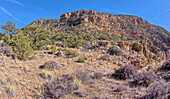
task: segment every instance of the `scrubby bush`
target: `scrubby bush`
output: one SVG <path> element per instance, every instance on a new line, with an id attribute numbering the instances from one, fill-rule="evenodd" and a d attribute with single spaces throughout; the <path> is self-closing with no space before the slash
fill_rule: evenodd
<path id="1" fill-rule="evenodd" d="M 134 43 L 132 46 L 132 50 L 134 50 L 138 52 L 142 51 L 142 45 L 139 43 Z"/>
<path id="2" fill-rule="evenodd" d="M 145 71 L 147 72 L 143 71 L 139 73 L 134 77 L 134 84 L 136 85 L 143 86 L 147 87 L 148 86 L 159 78 L 157 76 L 154 72 L 150 71 Z"/>
<path id="3" fill-rule="evenodd" d="M 165 81 L 160 81 L 152 83 L 148 88 L 147 87 L 146 94 L 140 97 L 139 99 L 169 99 L 168 96 L 170 93 L 170 83 L 166 83 Z"/>
<path id="4" fill-rule="evenodd" d="M 120 51 L 122 50 L 120 49 L 116 46 L 112 46 L 114 47 L 110 47 L 108 51 L 109 54 L 112 55 L 120 55 L 124 52 Z"/>
<path id="5" fill-rule="evenodd" d="M 79 58 L 77 62 L 81 63 L 85 63 L 85 62 L 84 58 Z"/>
<path id="6" fill-rule="evenodd" d="M 131 65 L 126 65 L 121 67 L 116 71 L 114 72 L 116 73 L 112 74 L 112 78 L 113 77 L 117 79 L 124 80 L 135 77 L 135 76 L 137 73 L 137 68 L 136 70 L 135 66 Z"/>
<path id="7" fill-rule="evenodd" d="M 160 70 L 165 71 L 169 71 L 170 69 L 170 60 L 168 60 L 164 62 L 160 68 Z"/>
<path id="8" fill-rule="evenodd" d="M 90 79 L 91 81 L 91 76 L 87 73 L 89 72 L 85 72 L 79 71 L 74 74 L 74 75 L 79 81 L 80 79 L 82 83 L 85 84 L 89 83 Z"/>
<path id="9" fill-rule="evenodd" d="M 54 61 L 47 61 L 49 62 L 45 62 L 45 64 L 41 66 L 40 67 L 40 68 L 50 70 L 59 69 L 58 64 Z"/>
<path id="10" fill-rule="evenodd" d="M 51 48 L 51 53 L 54 54 L 57 50 L 56 46 L 54 45 L 52 45 Z"/>

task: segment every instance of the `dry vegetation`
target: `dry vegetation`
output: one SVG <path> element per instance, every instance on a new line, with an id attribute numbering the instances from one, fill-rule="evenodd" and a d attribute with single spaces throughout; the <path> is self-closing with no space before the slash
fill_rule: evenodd
<path id="1" fill-rule="evenodd" d="M 19 60 L 13 60 L 12 58 L 1 55 L 1 64 L 0 71 L 1 75 L 0 84 L 0 94 L 1 98 L 33 98 L 64 98 L 66 99 L 71 97 L 72 99 L 79 98 L 84 98 L 88 99 L 93 98 L 104 98 L 119 99 L 126 98 L 130 99 L 139 97 L 143 96 L 145 91 L 148 89 L 146 87 L 156 80 L 151 79 L 156 79 L 152 76 L 157 74 L 148 73 L 146 75 L 145 72 L 140 72 L 142 69 L 138 70 L 139 74 L 138 75 L 135 67 L 126 65 L 123 67 L 124 64 L 129 64 L 129 60 L 125 63 L 120 60 L 119 63 L 123 64 L 120 66 L 117 64 L 114 65 L 111 61 L 101 59 L 102 56 L 107 56 L 111 59 L 122 58 L 125 56 L 110 55 L 102 50 L 95 50 L 73 49 L 69 49 L 78 52 L 78 56 L 70 58 L 67 58 L 65 54 L 59 57 L 54 54 L 49 54 L 50 50 L 37 51 L 36 56 L 34 60 L 23 61 Z M 83 63 L 77 62 L 78 59 L 83 57 L 86 61 Z M 117 76 L 114 78 L 112 74 L 123 75 L 125 76 Z M 120 80 L 117 77 L 125 77 L 129 78 Z M 152 90 L 149 85 L 150 95 L 154 91 Z M 137 74 L 134 78 L 130 76 L 136 73 Z M 164 68 L 168 63 L 167 62 L 163 64 Z M 133 53 L 134 56 L 139 53 Z M 147 84 L 147 86 L 142 86 L 143 84 Z M 45 66 L 42 69 L 41 66 Z M 152 80 L 153 81 L 148 81 L 148 80 Z M 134 84 L 134 86 L 130 85 Z M 160 89 L 158 88 L 156 91 Z M 146 77 L 148 78 L 141 78 Z"/>

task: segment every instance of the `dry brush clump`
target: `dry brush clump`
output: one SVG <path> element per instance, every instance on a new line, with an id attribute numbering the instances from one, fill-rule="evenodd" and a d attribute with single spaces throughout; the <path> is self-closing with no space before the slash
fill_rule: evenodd
<path id="1" fill-rule="evenodd" d="M 160 68 L 161 71 L 169 71 L 170 69 L 170 60 L 167 60 L 167 62 L 166 60 Z"/>
<path id="2" fill-rule="evenodd" d="M 7 56 L 11 56 L 12 54 L 12 48 L 8 46 L 4 46 L 6 47 L 0 47 L 0 53 L 5 54 Z"/>
<path id="3" fill-rule="evenodd" d="M 157 74 L 160 76 L 162 76 L 160 77 L 167 81 L 170 81 L 170 60 L 168 60 L 164 62 L 158 69 L 159 72 Z"/>
<path id="4" fill-rule="evenodd" d="M 150 71 L 145 71 L 147 72 L 143 71 L 139 73 L 134 77 L 134 79 L 133 84 L 136 85 L 143 86 L 147 87 L 148 86 L 159 78 L 157 76 L 154 72 Z"/>
<path id="5" fill-rule="evenodd" d="M 113 77 L 117 79 L 124 80 L 131 78 L 132 78 L 137 74 L 137 70 L 135 66 L 131 65 L 127 65 L 120 67 L 113 75 L 112 73 L 112 77 Z"/>
<path id="6" fill-rule="evenodd" d="M 59 69 L 58 64 L 54 61 L 47 61 L 49 62 L 45 62 L 45 64 L 39 67 L 42 69 L 45 69 L 50 70 Z"/>
<path id="7" fill-rule="evenodd" d="M 155 82 L 150 85 L 149 86 L 146 91 L 146 92 L 147 93 L 142 96 L 138 98 L 140 99 L 169 99 L 170 97 L 170 83 L 166 83 L 165 81 L 161 80 L 162 81 Z"/>
<path id="8" fill-rule="evenodd" d="M 93 77 L 95 79 L 102 79 L 104 75 L 102 74 L 104 73 L 98 72 L 94 72 Z"/>
<path id="9" fill-rule="evenodd" d="M 51 98 L 56 99 L 61 98 L 68 94 L 73 90 L 75 89 L 72 83 L 73 83 L 73 76 L 69 75 L 63 75 L 62 78 L 57 78 L 57 80 L 52 82 L 48 82 L 44 84 L 44 87 L 43 98 L 47 99 L 45 98 Z"/>
<path id="10" fill-rule="evenodd" d="M 118 46 L 112 46 L 114 47 L 110 47 L 108 50 L 108 53 L 111 55 L 119 55 L 123 54 L 123 53 L 120 48 L 116 47 Z"/>
<path id="11" fill-rule="evenodd" d="M 44 90 L 42 94 L 42 98 L 44 99 L 48 98 L 46 99 L 51 98 L 49 99 L 53 98 L 52 99 L 64 98 L 64 96 L 65 96 L 72 93 L 73 92 L 79 90 L 77 89 L 81 89 L 81 86 L 84 84 L 88 84 L 88 83 L 91 78 L 91 76 L 86 72 L 76 72 L 75 74 L 71 75 L 67 74 L 62 76 L 61 78 L 57 78 L 56 80 L 52 82 L 48 82 L 44 83 L 44 87 L 43 91 Z"/>
<path id="12" fill-rule="evenodd" d="M 74 74 L 77 79 L 80 80 L 81 80 L 82 83 L 85 84 L 89 83 L 91 79 L 91 75 L 88 74 L 88 72 L 84 72 L 81 71 L 77 72 Z"/>

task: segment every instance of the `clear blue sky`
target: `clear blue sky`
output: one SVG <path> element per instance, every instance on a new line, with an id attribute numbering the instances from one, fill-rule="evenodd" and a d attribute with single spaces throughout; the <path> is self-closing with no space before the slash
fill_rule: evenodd
<path id="1" fill-rule="evenodd" d="M 0 25 L 4 24 L 8 21 L 11 21 L 17 24 L 17 26 L 21 28 L 26 25 L 36 20 L 36 19 L 45 18 L 55 19 L 59 19 L 62 13 L 71 12 L 78 10 L 86 9 L 90 10 L 94 10 L 98 12 L 104 12 L 114 14 L 118 14 L 133 15 L 141 17 L 146 20 L 153 24 L 163 27 L 169 31 L 170 31 L 170 0 L 0 0 Z"/>

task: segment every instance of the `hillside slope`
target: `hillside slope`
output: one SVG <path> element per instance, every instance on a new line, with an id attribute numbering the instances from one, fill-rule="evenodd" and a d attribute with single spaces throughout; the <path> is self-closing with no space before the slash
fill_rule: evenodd
<path id="1" fill-rule="evenodd" d="M 79 10 L 81 11 L 77 11 L 69 13 L 65 13 L 61 15 L 59 20 L 55 19 L 41 19 L 37 20 L 27 26 L 38 26 L 42 28 L 46 28 L 54 32 L 63 32 L 65 27 L 71 26 L 75 26 L 77 27 L 85 30 L 86 29 L 91 30 L 88 32 L 92 32 L 92 29 L 97 31 L 98 30 L 107 32 L 113 34 L 119 34 L 117 35 L 125 34 L 125 36 L 129 36 L 135 39 L 153 43 L 153 45 L 158 46 L 158 48 L 161 48 L 161 50 L 167 50 L 167 49 L 170 45 L 170 34 L 168 31 L 161 27 L 153 25 L 139 17 L 134 16 L 130 15 L 113 15 L 105 13 L 101 13 L 89 10 Z"/>

